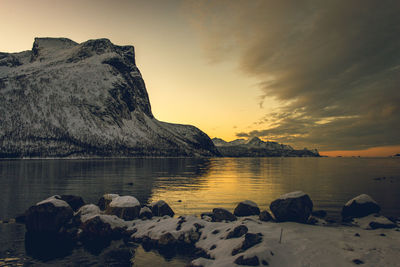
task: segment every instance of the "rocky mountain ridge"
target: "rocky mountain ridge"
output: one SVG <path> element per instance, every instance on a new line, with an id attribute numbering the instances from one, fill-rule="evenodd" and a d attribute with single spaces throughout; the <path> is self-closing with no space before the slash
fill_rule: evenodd
<path id="1" fill-rule="evenodd" d="M 212 140 L 214 144 L 222 155 L 228 157 L 295 157 L 320 157 L 319 153 L 316 149 L 310 150 L 306 148 L 302 150 L 294 150 L 291 146 L 270 141 L 264 141 L 257 137 L 254 137 L 248 140 L 244 139 L 238 139 L 228 142 L 222 139 L 218 138 L 213 138 Z"/>
<path id="2" fill-rule="evenodd" d="M 145 84 L 135 62 L 134 46 L 116 46 L 107 39 L 90 40 L 80 44 L 65 38 L 35 38 L 32 50 L 18 53 L 0 53 L 0 157 L 54 157 L 79 156 L 214 156 L 219 154 L 209 137 L 194 126 L 175 124 L 158 121 L 153 115 Z"/>

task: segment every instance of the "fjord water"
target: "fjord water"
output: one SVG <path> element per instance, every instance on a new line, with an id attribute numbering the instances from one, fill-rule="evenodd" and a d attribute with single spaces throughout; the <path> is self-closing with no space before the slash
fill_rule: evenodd
<path id="1" fill-rule="evenodd" d="M 0 220 L 12 218 L 22 213 L 30 206 L 47 197 L 57 194 L 72 194 L 82 196 L 87 203 L 96 203 L 103 193 L 114 193 L 134 196 L 142 203 L 149 203 L 155 200 L 163 199 L 168 202 L 177 215 L 188 214 L 198 214 L 211 210 L 215 207 L 223 207 L 232 211 L 238 202 L 247 199 L 253 200 L 263 209 L 267 208 L 272 201 L 284 193 L 301 190 L 309 194 L 314 204 L 314 209 L 324 209 L 332 216 L 338 218 L 343 204 L 353 197 L 362 193 L 370 194 L 381 206 L 383 214 L 389 216 L 400 216 L 400 159 L 394 158 L 150 158 L 137 158 L 133 159 L 79 159 L 57 160 L 0 160 Z M 23 226 L 10 228 L 4 224 L 0 226 L 1 246 L 6 245 L 12 247 L 13 240 L 20 243 L 24 234 Z"/>

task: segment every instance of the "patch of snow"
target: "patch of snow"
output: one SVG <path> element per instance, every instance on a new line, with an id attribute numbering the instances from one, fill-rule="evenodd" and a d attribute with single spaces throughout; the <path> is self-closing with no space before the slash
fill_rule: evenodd
<path id="1" fill-rule="evenodd" d="M 361 218 L 354 218 L 352 222 L 352 224 L 353 224 L 367 230 L 372 228 L 370 225 L 370 223 L 377 223 L 383 225 L 393 225 L 394 223 L 387 218 L 383 216 L 376 214 L 372 214 Z"/>
<path id="2" fill-rule="evenodd" d="M 133 207 L 140 206 L 140 202 L 135 198 L 131 196 L 119 196 L 114 198 L 113 198 L 109 206 L 112 207 Z"/>
<path id="3" fill-rule="evenodd" d="M 117 194 L 104 194 L 103 197 L 105 200 L 112 200 L 120 196 Z"/>
<path id="4" fill-rule="evenodd" d="M 369 195 L 365 194 L 362 194 L 348 201 L 345 205 L 345 206 L 349 206 L 354 202 L 358 203 L 359 204 L 372 203 L 370 202 L 377 204 Z"/>
<path id="5" fill-rule="evenodd" d="M 125 228 L 130 226 L 131 224 L 131 222 L 125 221 L 114 215 L 96 215 L 91 218 L 97 216 L 105 223 L 106 223 L 110 225 L 112 229 L 119 228 Z"/>
<path id="6" fill-rule="evenodd" d="M 294 198 L 298 198 L 303 196 L 306 195 L 304 192 L 300 191 L 295 191 L 293 192 L 287 193 L 280 196 L 279 199 L 285 199 Z"/>
<path id="7" fill-rule="evenodd" d="M 55 195 L 37 203 L 36 202 L 36 206 L 47 203 L 51 203 L 56 207 L 70 207 L 68 203 L 60 199 L 61 197 L 59 195 Z"/>

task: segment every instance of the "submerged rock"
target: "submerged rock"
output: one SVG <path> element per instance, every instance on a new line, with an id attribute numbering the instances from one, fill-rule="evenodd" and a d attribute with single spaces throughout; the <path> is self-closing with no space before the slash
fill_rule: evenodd
<path id="1" fill-rule="evenodd" d="M 370 196 L 365 194 L 362 194 L 350 200 L 343 206 L 341 214 L 344 221 L 345 220 L 349 220 L 353 218 L 359 218 L 367 216 L 374 213 L 379 213 L 380 209 L 380 207 Z"/>
<path id="2" fill-rule="evenodd" d="M 274 215 L 277 221 L 281 222 L 288 221 L 298 222 L 302 223 L 306 223 L 312 211 L 313 205 L 312 201 L 308 195 L 300 191 L 288 193 L 281 196 L 270 204 L 270 209 Z"/>
<path id="3" fill-rule="evenodd" d="M 240 202 L 237 206 L 234 211 L 234 215 L 239 217 L 242 216 L 260 215 L 260 210 L 255 202 L 249 200 L 245 200 L 245 201 Z"/>
<path id="4" fill-rule="evenodd" d="M 151 203 L 151 209 L 154 216 L 158 216 L 162 217 L 166 215 L 173 217 L 175 213 L 173 211 L 170 207 L 165 201 L 161 200 Z"/>
<path id="5" fill-rule="evenodd" d="M 132 220 L 138 218 L 141 207 L 140 206 L 140 202 L 135 198 L 131 196 L 120 196 L 113 198 L 108 207 L 106 210 L 106 214 L 115 215 L 124 220 Z"/>
<path id="6" fill-rule="evenodd" d="M 25 223 L 27 231 L 30 232 L 57 233 L 65 223 L 73 217 L 73 211 L 67 202 L 63 201 L 60 196 L 56 195 L 44 200 L 29 208 L 26 213 Z"/>

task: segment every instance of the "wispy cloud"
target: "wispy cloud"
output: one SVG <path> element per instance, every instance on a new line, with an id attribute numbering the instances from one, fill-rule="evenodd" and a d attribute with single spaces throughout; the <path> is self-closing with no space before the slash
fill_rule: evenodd
<path id="1" fill-rule="evenodd" d="M 400 1 L 357 0 L 353 1 L 317 1 L 221 1 L 202 2 L 192 5 L 192 15 L 204 42 L 204 47 L 211 62 L 236 59 L 242 72 L 260 79 L 260 106 L 266 98 L 274 98 L 284 104 L 272 114 L 266 114 L 265 119 L 276 124 L 266 129 L 248 132 L 237 133 L 238 137 L 255 136 L 265 137 L 306 146 L 315 146 L 321 149 L 356 149 L 387 145 L 400 145 Z"/>

